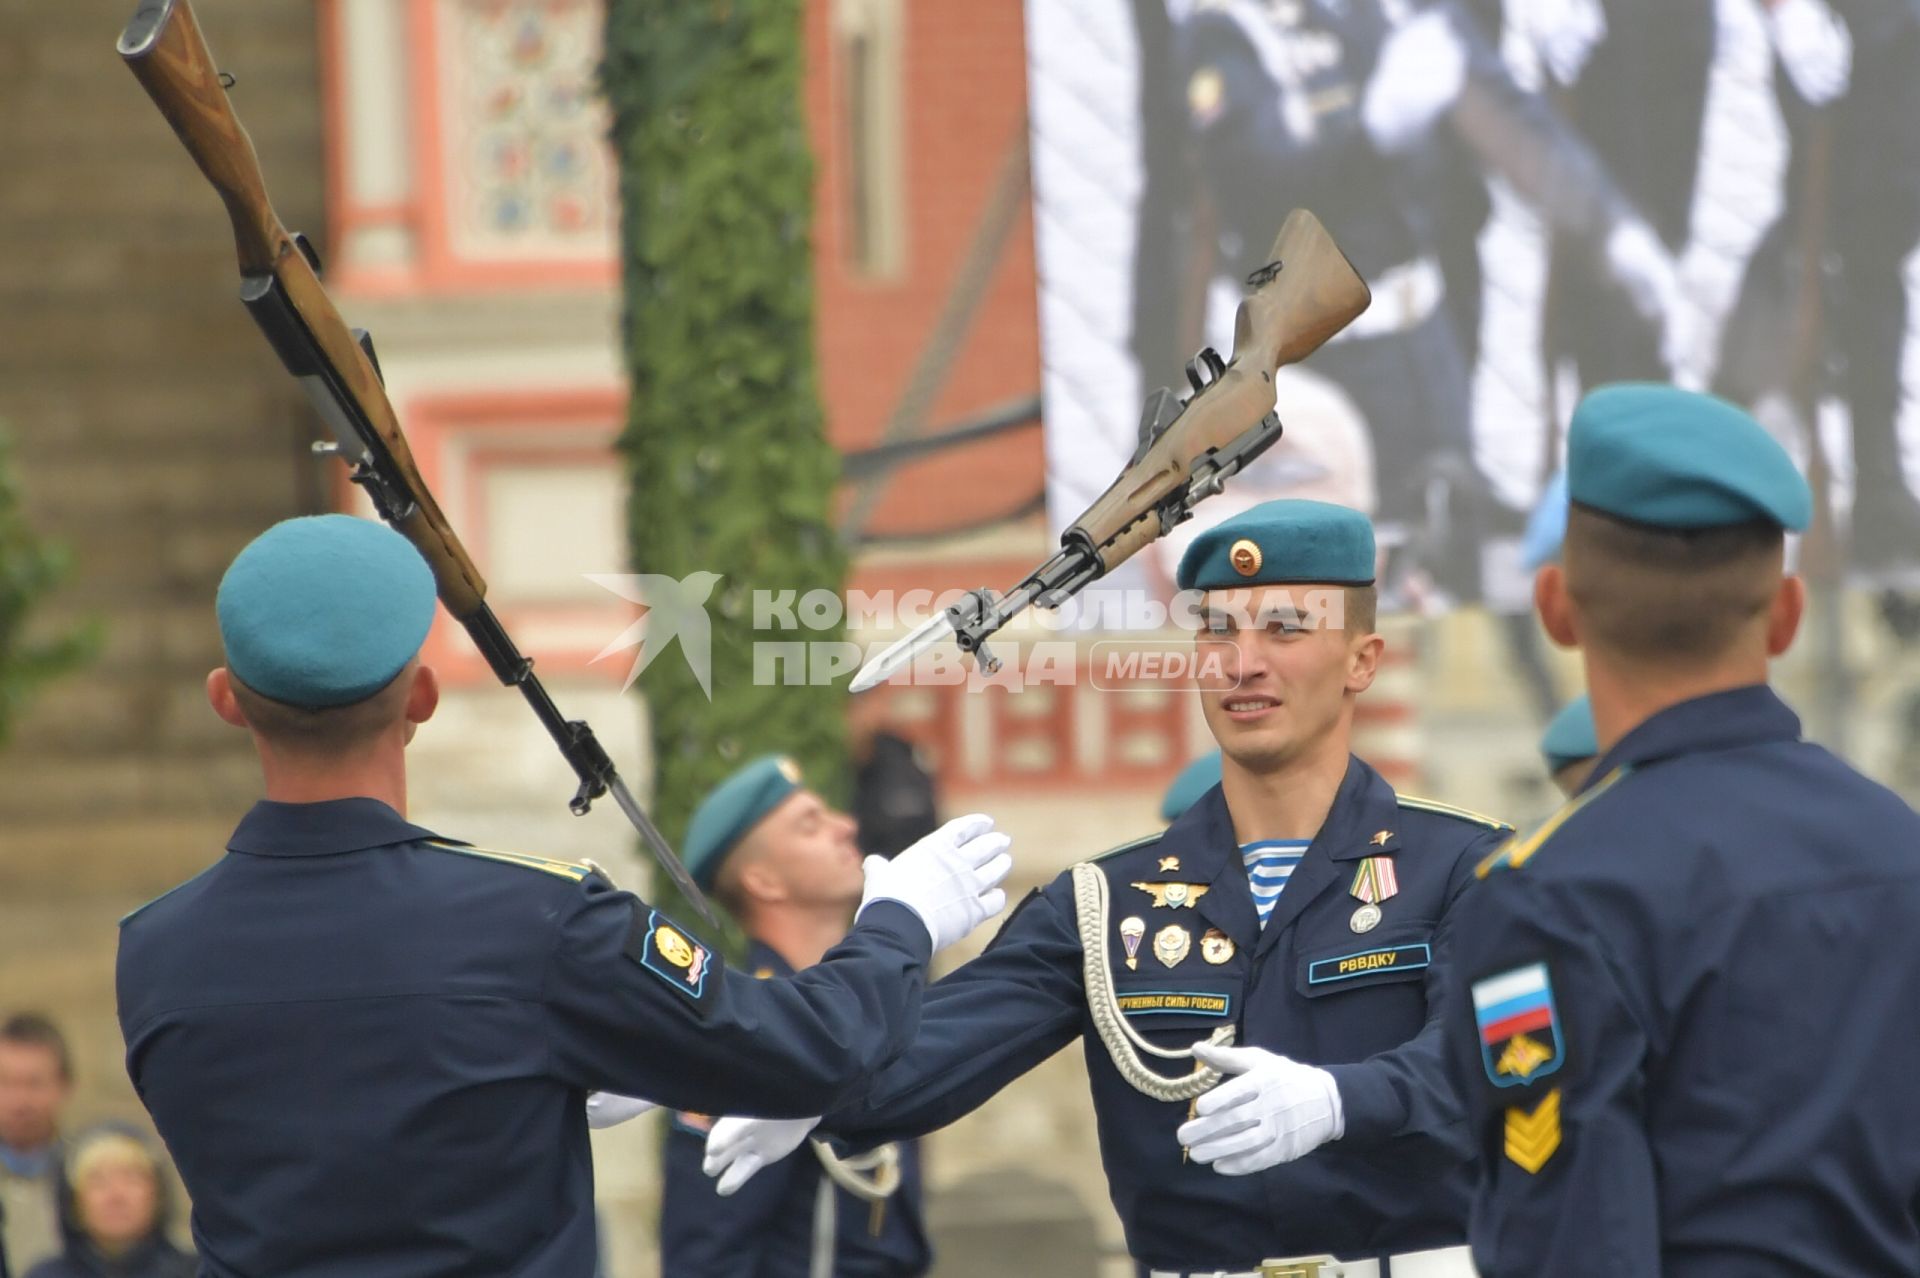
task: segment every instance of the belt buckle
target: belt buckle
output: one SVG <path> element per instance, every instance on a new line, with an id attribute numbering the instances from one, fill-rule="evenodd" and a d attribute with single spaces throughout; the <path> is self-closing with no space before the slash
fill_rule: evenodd
<path id="1" fill-rule="evenodd" d="M 1316 1256 L 1263 1260 L 1258 1271 L 1260 1278 L 1335 1278 L 1342 1272 L 1335 1257 L 1326 1254 Z"/>

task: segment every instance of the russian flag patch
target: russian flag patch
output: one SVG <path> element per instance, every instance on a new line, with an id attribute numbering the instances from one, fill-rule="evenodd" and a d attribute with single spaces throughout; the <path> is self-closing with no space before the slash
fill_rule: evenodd
<path id="1" fill-rule="evenodd" d="M 1534 963 L 1474 982 L 1471 992 L 1486 1074 L 1496 1087 L 1522 1086 L 1556 1071 L 1563 1063 L 1564 1051 L 1550 979 L 1545 963 Z"/>

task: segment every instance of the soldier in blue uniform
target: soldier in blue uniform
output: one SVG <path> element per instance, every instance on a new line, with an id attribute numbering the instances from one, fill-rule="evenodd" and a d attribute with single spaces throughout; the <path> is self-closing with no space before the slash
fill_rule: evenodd
<path id="1" fill-rule="evenodd" d="M 1807 525 L 1812 497 L 1786 454 L 1750 417 L 1726 402 L 1661 386 L 1625 385 L 1596 390 L 1577 408 L 1569 439 L 1571 509 L 1563 565 L 1543 569 L 1535 597 L 1550 636 L 1582 649 L 1601 754 L 1581 793 L 1540 829 L 1496 853 L 1459 909 L 1448 1034 L 1482 1163 L 1471 1228 L 1475 1258 L 1487 1278 L 1639 1274 L 1692 1278 L 1920 1274 L 1920 1045 L 1910 1019 L 1920 979 L 1920 819 L 1897 797 L 1801 737 L 1798 718 L 1767 686 L 1768 662 L 1789 646 L 1805 603 L 1800 581 L 1783 573 L 1784 533 Z"/>
<path id="2" fill-rule="evenodd" d="M 918 1143 L 891 1143 L 859 1156 L 843 1157 L 821 1141 L 769 1168 L 737 1196 L 721 1197 L 700 1169 L 711 1117 L 677 1111 L 666 1144 L 661 1219 L 661 1272 L 679 1278 L 912 1278 L 931 1269 L 932 1253 L 923 1217 Z M 843 934 L 862 887 L 856 823 L 802 784 L 798 768 L 789 758 L 769 756 L 746 765 L 714 790 L 694 814 L 684 846 L 689 871 L 739 921 L 749 940 L 745 966 L 757 979 L 783 978 L 815 963 Z"/>
<path id="3" fill-rule="evenodd" d="M 267 788 L 210 869 L 122 921 L 117 994 L 129 1075 L 184 1177 L 203 1274 L 288 1277 L 510 1274 L 587 1278 L 596 1269 L 591 1165 L 583 1098 L 600 1088 L 687 1108 L 809 1114 L 847 1101 L 909 1041 L 930 953 L 996 911 L 1006 843 L 977 818 L 954 823 L 893 861 L 868 865 L 864 902 L 852 931 L 820 964 L 789 980 L 752 981 L 727 970 L 707 944 L 586 866 L 467 845 L 407 822 L 404 747 L 436 706 L 435 676 L 416 657 L 436 610 L 433 577 L 412 545 L 382 526 L 339 515 L 282 522 L 244 549 L 221 582 L 217 609 L 228 663 L 208 677 L 209 698 L 222 718 L 253 733 Z"/>
<path id="4" fill-rule="evenodd" d="M 1500 822 L 1399 794 L 1348 750 L 1356 699 L 1371 684 L 1384 643 L 1373 631 L 1375 551 L 1371 525 L 1356 512 L 1312 501 L 1267 502 L 1202 534 L 1182 557 L 1178 584 L 1207 592 L 1208 628 L 1199 641 L 1222 665 L 1197 693 L 1222 751 L 1222 779 L 1165 830 L 1078 865 L 1026 899 L 987 951 L 932 986 L 913 1047 L 859 1101 L 827 1116 L 824 1130 L 866 1142 L 918 1135 L 951 1123 L 1078 1037 L 1086 1054 L 1105 1170 L 1131 1253 L 1144 1275 L 1249 1274 L 1268 1261 L 1282 1274 L 1332 1277 L 1337 1255 L 1351 1278 L 1463 1275 L 1468 1178 L 1460 1104 L 1446 1077 L 1438 996 L 1448 958 L 1449 917 L 1476 864 L 1506 837 Z M 708 1163 L 725 1190 L 796 1142 L 810 1124 L 724 1119 L 710 1139 Z"/>

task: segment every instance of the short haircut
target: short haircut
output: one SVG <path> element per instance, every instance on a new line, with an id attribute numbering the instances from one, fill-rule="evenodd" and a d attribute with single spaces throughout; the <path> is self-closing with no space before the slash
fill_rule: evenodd
<path id="1" fill-rule="evenodd" d="M 1570 511 L 1563 553 L 1568 590 L 1583 619 L 1586 643 L 1631 661 L 1670 668 L 1711 663 L 1732 651 L 1751 624 L 1766 614 L 1782 579 L 1784 532 L 1767 519 L 1693 531 L 1658 528 L 1621 519 L 1575 504 Z"/>
<path id="2" fill-rule="evenodd" d="M 1371 634 L 1377 628 L 1378 591 L 1375 585 L 1345 587 L 1346 603 L 1346 628 L 1350 633 Z"/>
<path id="3" fill-rule="evenodd" d="M 345 705 L 317 708 L 301 707 L 265 696 L 228 671 L 234 696 L 251 729 L 280 750 L 312 757 L 342 757 L 363 748 L 402 717 L 412 681 L 403 677 L 417 667 L 410 661 L 389 683 L 367 698 Z"/>
<path id="4" fill-rule="evenodd" d="M 41 1013 L 28 1011 L 13 1014 L 0 1024 L 0 1041 L 43 1048 L 54 1054 L 61 1078 L 70 1082 L 73 1076 L 71 1052 L 65 1037 L 51 1019 Z"/>

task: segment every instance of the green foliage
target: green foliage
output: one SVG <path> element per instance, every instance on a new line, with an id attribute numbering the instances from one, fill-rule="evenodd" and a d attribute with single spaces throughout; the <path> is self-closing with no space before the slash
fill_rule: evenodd
<path id="1" fill-rule="evenodd" d="M 669 837 L 678 840 L 699 797 L 739 764 L 763 752 L 784 751 L 797 759 L 813 786 L 835 797 L 845 792 L 844 691 L 838 686 L 756 686 L 753 649 L 756 641 L 841 640 L 844 632 L 755 632 L 753 591 L 841 590 L 846 564 L 831 522 L 838 459 L 824 437 L 814 362 L 809 229 L 813 173 L 802 100 L 802 0 L 610 0 L 602 77 L 613 111 L 623 207 L 624 335 L 633 399 L 621 445 L 630 471 L 629 525 L 633 568 L 680 579 L 702 569 L 722 575 L 710 602 L 713 649 L 711 704 L 677 653 L 665 652 L 642 675 L 658 772 L 656 815 Z"/>
<path id="2" fill-rule="evenodd" d="M 10 442 L 4 430 L 0 430 L 0 744 L 5 742 L 32 692 L 47 680 L 76 666 L 98 647 L 98 636 L 91 627 L 48 638 L 29 637 L 28 621 L 36 606 L 66 575 L 70 567 L 64 548 L 42 541 L 26 518 L 12 471 Z"/>

